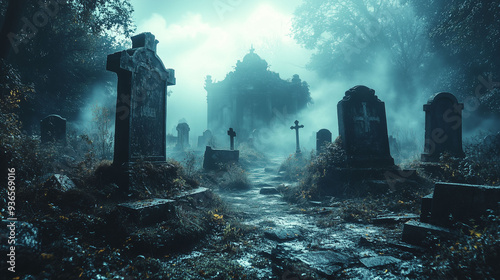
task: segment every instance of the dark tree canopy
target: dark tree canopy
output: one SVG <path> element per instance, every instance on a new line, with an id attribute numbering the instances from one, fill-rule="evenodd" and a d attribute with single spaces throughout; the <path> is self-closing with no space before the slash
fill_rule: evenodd
<path id="1" fill-rule="evenodd" d="M 496 93 L 500 85 L 499 80 L 500 57 L 498 53 L 500 38 L 500 1 L 482 0 L 451 1 L 441 0 L 355 0 L 351 1 L 331 0 L 304 0 L 302 5 L 296 9 L 293 21 L 293 34 L 296 41 L 307 48 L 315 50 L 308 66 L 327 79 L 351 79 L 361 73 L 368 73 L 379 65 L 385 65 L 393 87 L 401 96 L 412 100 L 413 95 L 430 93 L 444 90 L 456 93 L 463 99 L 472 96 L 480 101 L 482 109 L 499 112 L 500 99 Z"/>
<path id="2" fill-rule="evenodd" d="M 429 22 L 428 27 L 428 33 L 431 40 L 433 49 L 439 57 L 442 57 L 453 72 L 454 76 L 447 78 L 446 86 L 464 96 L 476 98 L 480 101 L 481 108 L 487 111 L 500 112 L 500 56 L 498 52 L 500 48 L 500 0 L 467 0 L 463 1 L 453 0 L 409 0 L 415 7 L 419 17 Z"/>
<path id="3" fill-rule="evenodd" d="M 96 84 L 104 83 L 113 76 L 105 70 L 106 55 L 115 51 L 135 29 L 131 19 L 133 10 L 128 0 L 78 0 L 76 1 L 39 1 L 37 5 L 25 5 L 21 13 L 17 17 L 14 31 L 10 31 L 8 37 L 11 49 L 7 62 L 11 64 L 18 69 L 22 81 L 33 86 L 34 90 L 24 102 L 21 107 L 21 118 L 29 128 L 29 124 L 37 123 L 42 116 L 54 113 L 60 114 L 71 119 L 76 117 Z M 8 12 L 10 7 L 15 1 L 10 1 L 1 5 L 2 20 L 9 17 Z"/>
<path id="4" fill-rule="evenodd" d="M 405 97 L 412 99 L 415 94 L 416 85 L 426 78 L 427 72 L 425 70 L 431 68 L 432 62 L 429 55 L 427 42 L 425 38 L 425 24 L 416 18 L 412 8 L 407 4 L 403 4 L 398 1 L 380 0 L 362 0 L 348 1 L 332 0 L 326 1 L 304 0 L 303 4 L 296 10 L 293 20 L 293 33 L 296 41 L 309 49 L 315 50 L 308 67 L 314 70 L 321 76 L 331 79 L 351 79 L 378 69 L 381 64 L 388 69 L 388 73 L 394 77 L 392 86 L 406 93 Z"/>

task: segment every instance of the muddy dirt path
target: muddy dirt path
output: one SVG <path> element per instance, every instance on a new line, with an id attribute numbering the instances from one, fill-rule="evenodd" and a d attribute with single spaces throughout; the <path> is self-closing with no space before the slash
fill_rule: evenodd
<path id="1" fill-rule="evenodd" d="M 421 268 L 420 261 L 411 253 L 397 248 L 403 224 L 378 226 L 369 224 L 345 223 L 331 214 L 341 211 L 340 206 L 327 200 L 300 207 L 285 202 L 279 194 L 261 194 L 260 189 L 294 184 L 283 179 L 278 172 L 279 166 L 285 158 L 275 157 L 265 168 L 257 167 L 247 170 L 252 186 L 247 191 L 218 192 L 222 199 L 241 215 L 242 223 L 256 228 L 254 234 L 246 237 L 252 246 L 243 251 L 237 262 L 263 278 L 276 279 L 276 275 L 287 275 L 293 278 L 322 277 L 327 278 L 340 277 L 360 279 L 408 279 L 417 278 Z M 270 261 L 270 266 L 263 265 L 259 268 L 251 261 L 260 255 Z M 322 227 L 317 224 L 322 219 L 328 219 L 336 226 Z"/>

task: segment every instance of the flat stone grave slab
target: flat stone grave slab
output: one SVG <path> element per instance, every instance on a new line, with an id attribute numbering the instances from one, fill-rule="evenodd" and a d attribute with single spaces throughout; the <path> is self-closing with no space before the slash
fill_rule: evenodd
<path id="1" fill-rule="evenodd" d="M 434 243 L 436 238 L 439 239 L 453 239 L 456 235 L 453 231 L 447 228 L 425 223 L 414 221 L 410 221 L 404 224 L 402 238 L 403 242 L 415 245 L 425 245 L 429 242 Z"/>
<path id="2" fill-rule="evenodd" d="M 406 222 L 413 219 L 417 219 L 421 216 L 414 214 L 406 214 L 402 213 L 404 214 L 394 215 L 396 214 L 390 215 L 379 215 L 371 221 L 375 224 L 391 223 L 395 223 Z"/>
<path id="3" fill-rule="evenodd" d="M 168 218 L 170 214 L 174 212 L 174 206 L 175 200 L 154 198 L 155 199 L 148 199 L 134 202 L 122 203 L 117 206 L 123 209 L 130 214 L 130 218 L 135 222 L 144 225 L 160 222 Z"/>
<path id="4" fill-rule="evenodd" d="M 368 268 L 391 265 L 397 263 L 401 262 L 401 260 L 390 256 L 377 256 L 373 257 L 369 257 L 360 259 L 361 263 Z"/>
<path id="5" fill-rule="evenodd" d="M 218 170 L 222 169 L 225 165 L 233 163 L 239 163 L 239 150 L 217 150 L 213 149 L 209 146 L 207 146 L 205 151 L 203 164 L 203 168 L 207 170 Z"/>
<path id="6" fill-rule="evenodd" d="M 186 200 L 190 202 L 195 206 L 199 206 L 204 204 L 204 203 L 209 201 L 209 198 L 212 194 L 211 190 L 207 188 L 203 187 L 198 187 L 198 188 L 183 192 L 176 196 L 174 198 L 176 202 L 182 201 L 186 201 Z"/>
<path id="7" fill-rule="evenodd" d="M 348 256 L 341 253 L 330 251 L 312 251 L 314 252 L 309 252 L 298 255 L 297 258 L 298 259 L 312 268 L 315 269 L 321 273 L 331 276 L 335 273 L 339 271 L 351 262 L 350 258 Z"/>

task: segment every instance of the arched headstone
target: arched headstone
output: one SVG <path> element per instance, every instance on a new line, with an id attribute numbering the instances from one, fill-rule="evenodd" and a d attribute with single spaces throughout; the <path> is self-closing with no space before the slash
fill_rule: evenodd
<path id="1" fill-rule="evenodd" d="M 320 129 L 316 134 L 316 148 L 317 154 L 319 154 L 324 151 L 324 149 L 327 143 L 331 143 L 332 141 L 332 133 L 327 129 Z"/>
<path id="2" fill-rule="evenodd" d="M 343 147 L 346 153 L 348 165 L 354 167 L 385 167 L 394 165 L 394 160 L 390 154 L 388 138 L 385 105 L 375 94 L 375 91 L 365 86 L 355 86 L 346 92 L 344 97 L 337 105 L 338 112 L 339 132 Z"/>
<path id="3" fill-rule="evenodd" d="M 440 154 L 447 153 L 455 157 L 465 157 L 462 147 L 462 112 L 464 105 L 458 101 L 452 93 L 442 92 L 435 95 L 429 99 L 428 103 L 423 106 L 425 113 L 425 141 L 424 152 L 420 159 L 425 162 L 439 162 Z"/>
<path id="4" fill-rule="evenodd" d="M 177 132 L 178 132 L 177 143 L 176 147 L 180 150 L 184 150 L 185 148 L 189 147 L 189 134 L 190 128 L 188 124 L 186 123 L 179 123 L 176 128 Z"/>

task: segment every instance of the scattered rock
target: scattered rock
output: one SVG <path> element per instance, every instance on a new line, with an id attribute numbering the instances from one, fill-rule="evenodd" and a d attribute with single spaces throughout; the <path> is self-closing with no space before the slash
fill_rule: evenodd
<path id="1" fill-rule="evenodd" d="M 212 193 L 210 189 L 203 187 L 198 187 L 198 188 L 191 190 L 183 192 L 177 196 L 175 198 L 176 201 L 187 201 L 191 202 L 194 206 L 201 206 L 211 201 Z"/>
<path id="2" fill-rule="evenodd" d="M 364 237 L 360 237 L 360 239 L 358 243 L 359 245 L 364 246 L 374 245 L 374 242 Z"/>
<path id="3" fill-rule="evenodd" d="M 391 246 L 392 247 L 405 251 L 411 253 L 419 254 L 423 254 L 425 251 L 425 249 L 423 247 L 417 246 L 402 242 L 388 242 L 387 244 Z"/>
<path id="4" fill-rule="evenodd" d="M 258 183 L 254 184 L 255 187 L 260 188 L 268 187 L 272 187 L 272 185 L 267 183 Z"/>
<path id="5" fill-rule="evenodd" d="M 389 265 L 401 262 L 401 260 L 390 256 L 375 256 L 377 257 L 372 257 L 364 258 L 360 259 L 360 262 L 368 268 L 371 268 L 376 267 Z"/>
<path id="6" fill-rule="evenodd" d="M 281 181 L 285 181 L 285 177 L 281 176 L 276 176 L 271 178 L 272 181 L 276 181 L 280 182 Z"/>
<path id="7" fill-rule="evenodd" d="M 292 240 L 300 237 L 301 235 L 301 231 L 297 228 L 270 228 L 272 229 L 267 229 L 264 233 L 265 237 L 269 239 L 274 240 L 281 242 Z"/>
<path id="8" fill-rule="evenodd" d="M 266 195 L 270 195 L 279 194 L 278 190 L 276 188 L 272 187 L 264 187 L 260 189 L 260 194 Z"/>
<path id="9" fill-rule="evenodd" d="M 331 276 L 335 273 L 339 271 L 344 267 L 351 262 L 348 256 L 343 254 L 331 251 L 312 251 L 314 252 L 309 252 L 298 255 L 297 258 L 304 263 L 315 269 L 321 273 Z"/>
<path id="10" fill-rule="evenodd" d="M 405 223 L 403 229 L 402 240 L 407 243 L 415 245 L 425 245 L 424 243 L 428 242 L 432 243 L 434 239 L 452 239 L 456 234 L 449 229 L 442 227 L 430 224 L 419 222 L 414 221 L 410 221 Z"/>
<path id="11" fill-rule="evenodd" d="M 54 174 L 44 183 L 44 187 L 54 189 L 61 192 L 66 192 L 70 190 L 75 188 L 75 184 L 74 183 L 68 176 L 59 174 Z"/>

